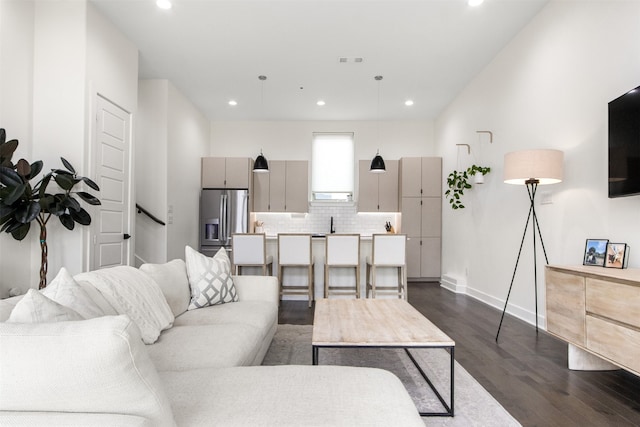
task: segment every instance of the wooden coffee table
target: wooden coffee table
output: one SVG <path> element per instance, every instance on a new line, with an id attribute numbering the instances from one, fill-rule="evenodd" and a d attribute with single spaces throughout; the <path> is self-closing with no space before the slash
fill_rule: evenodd
<path id="1" fill-rule="evenodd" d="M 420 412 L 420 416 L 454 416 L 454 356 L 455 342 L 407 302 L 400 299 L 323 299 L 316 301 L 312 340 L 313 364 L 318 365 L 318 353 L 320 348 L 353 348 L 362 347 L 385 348 L 403 348 L 429 386 L 437 396 L 446 412 Z M 450 352 L 450 404 L 447 403 L 408 350 L 419 348 L 444 348 Z"/>

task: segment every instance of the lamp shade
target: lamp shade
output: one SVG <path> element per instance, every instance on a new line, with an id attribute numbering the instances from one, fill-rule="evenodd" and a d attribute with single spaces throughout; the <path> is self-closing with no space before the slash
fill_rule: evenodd
<path id="1" fill-rule="evenodd" d="M 253 172 L 256 173 L 267 173 L 269 172 L 268 163 L 266 159 L 261 152 L 260 154 L 256 159 L 254 163 Z"/>
<path id="2" fill-rule="evenodd" d="M 504 182 L 510 184 L 525 185 L 530 180 L 537 180 L 539 185 L 554 184 L 562 181 L 563 177 L 563 152 L 558 150 L 550 149 L 537 149 L 533 150 L 526 150 L 506 153 L 504 157 Z"/>
<path id="3" fill-rule="evenodd" d="M 386 167 L 383 158 L 377 153 L 375 157 L 373 159 L 370 166 L 370 172 L 375 173 L 382 173 L 386 172 Z"/>

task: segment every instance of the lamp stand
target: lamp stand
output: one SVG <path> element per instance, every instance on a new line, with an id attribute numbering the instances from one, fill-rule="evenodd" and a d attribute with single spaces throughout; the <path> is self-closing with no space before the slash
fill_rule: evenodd
<path id="1" fill-rule="evenodd" d="M 539 179 L 529 179 L 525 181 L 530 201 L 530 207 L 521 242 L 510 285 L 495 340 L 498 341 L 498 338 L 504 318 L 509 299 L 513 285 L 523 246 L 530 220 L 532 219 L 533 225 L 533 250 L 534 272 L 535 306 L 535 312 L 536 334 L 538 333 L 538 301 L 537 278 L 537 258 L 536 229 L 539 236 L 545 259 L 546 264 L 548 264 L 548 260 L 535 209 L 534 201 Z"/>

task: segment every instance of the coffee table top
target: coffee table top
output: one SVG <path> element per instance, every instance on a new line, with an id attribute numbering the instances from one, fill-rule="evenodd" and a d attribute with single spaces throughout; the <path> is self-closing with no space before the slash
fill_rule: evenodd
<path id="1" fill-rule="evenodd" d="M 433 347 L 450 347 L 455 346 L 455 342 L 407 302 L 400 299 L 324 299 L 316 301 L 312 340 L 312 346 L 366 346 Z"/>

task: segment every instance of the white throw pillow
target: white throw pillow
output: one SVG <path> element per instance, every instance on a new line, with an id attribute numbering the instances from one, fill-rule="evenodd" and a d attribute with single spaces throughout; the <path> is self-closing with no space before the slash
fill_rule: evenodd
<path id="1" fill-rule="evenodd" d="M 55 322 L 85 320 L 82 316 L 70 308 L 64 306 L 48 298 L 38 291 L 34 289 L 29 289 L 27 293 L 16 305 L 7 321 L 13 323 L 32 323 Z"/>
<path id="2" fill-rule="evenodd" d="M 174 315 L 177 316 L 187 311 L 191 296 L 189 286 L 185 262 L 180 259 L 175 259 L 163 264 L 144 264 L 139 267 L 139 270 L 151 276 L 160 287 Z"/>
<path id="3" fill-rule="evenodd" d="M 185 257 L 189 282 L 191 290 L 191 301 L 188 308 L 190 310 L 212 305 L 238 301 L 238 297 L 236 289 L 231 276 L 231 262 L 224 248 L 222 248 L 212 257 L 208 257 L 187 246 L 185 249 Z"/>
<path id="4" fill-rule="evenodd" d="M 53 281 L 42 290 L 42 294 L 54 301 L 62 305 L 72 309 L 86 319 L 98 317 L 102 316 L 106 314 L 91 298 L 85 289 L 82 288 L 73 278 L 66 268 L 62 267 Z"/>

